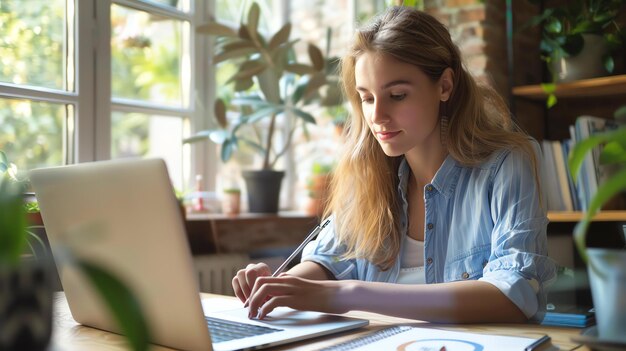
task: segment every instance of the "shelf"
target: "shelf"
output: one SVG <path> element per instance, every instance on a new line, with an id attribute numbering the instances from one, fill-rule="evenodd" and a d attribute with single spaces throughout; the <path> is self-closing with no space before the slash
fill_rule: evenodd
<path id="1" fill-rule="evenodd" d="M 584 212 L 575 211 L 573 212 L 562 212 L 548 211 L 548 219 L 552 222 L 576 222 L 581 220 L 584 216 Z M 593 221 L 626 221 L 626 210 L 619 210 L 617 211 L 603 211 L 599 213 L 594 217 Z"/>
<path id="2" fill-rule="evenodd" d="M 557 84 L 555 95 L 560 98 L 577 97 L 606 96 L 610 96 L 626 94 L 626 75 L 611 76 L 582 80 L 572 82 Z M 525 86 L 513 87 L 513 95 L 530 99 L 543 100 L 547 96 L 540 85 L 529 85 Z"/>

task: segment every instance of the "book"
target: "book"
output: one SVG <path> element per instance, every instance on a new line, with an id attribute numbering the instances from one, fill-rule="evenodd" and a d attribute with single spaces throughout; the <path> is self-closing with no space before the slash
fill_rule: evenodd
<path id="1" fill-rule="evenodd" d="M 584 328 L 595 324 L 595 310 L 591 307 L 587 306 L 567 305 L 556 305 L 549 303 L 547 306 L 547 311 L 541 324 L 543 325 L 558 326 L 573 327 Z"/>
<path id="2" fill-rule="evenodd" d="M 539 339 L 524 337 L 480 334 L 476 333 L 451 331 L 432 328 L 422 328 L 407 326 L 395 326 L 371 333 L 362 337 L 319 350 L 322 351 L 341 351 L 348 350 L 369 351 L 392 350 L 417 350 L 424 351 L 431 350 L 435 351 L 446 350 L 477 350 L 490 351 L 513 350 L 524 350 L 541 339 L 541 350 L 556 350 L 560 348 L 553 346 L 548 337 Z"/>

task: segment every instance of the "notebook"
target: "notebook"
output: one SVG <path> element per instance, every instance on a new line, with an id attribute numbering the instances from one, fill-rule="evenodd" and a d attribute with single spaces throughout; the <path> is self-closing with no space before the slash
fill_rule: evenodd
<path id="1" fill-rule="evenodd" d="M 560 349 L 553 345 L 549 339 L 539 345 L 532 347 L 539 339 L 520 337 L 495 335 L 450 331 L 432 328 L 422 328 L 407 326 L 393 326 L 337 345 L 322 349 L 319 351 L 345 351 L 349 350 L 368 351 L 393 350 L 404 351 L 487 351 L 520 350 L 555 351 Z"/>
<path id="2" fill-rule="evenodd" d="M 194 272 L 192 259 L 183 221 L 164 162 L 159 159 L 96 162 L 76 165 L 35 170 L 30 173 L 30 179 L 37 197 L 48 237 L 54 254 L 60 247 L 71 247 L 74 253 L 104 267 L 126 283 L 137 296 L 145 312 L 155 343 L 178 349 L 193 350 L 234 350 L 257 349 L 361 327 L 367 325 L 369 321 L 321 313 L 297 311 L 287 308 L 278 308 L 264 320 L 249 320 L 247 308 L 236 308 L 219 312 L 204 313 L 198 289 L 198 275 Z M 81 274 L 69 266 L 61 264 L 58 268 L 65 293 L 73 318 L 81 324 L 113 332 L 120 332 L 102 303 Z"/>

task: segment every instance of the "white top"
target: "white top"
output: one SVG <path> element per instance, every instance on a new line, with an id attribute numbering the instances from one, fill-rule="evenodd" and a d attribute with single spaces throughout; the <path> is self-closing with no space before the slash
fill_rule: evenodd
<path id="1" fill-rule="evenodd" d="M 401 256 L 401 268 L 396 283 L 401 284 L 425 284 L 424 257 L 424 242 L 416 240 L 407 235 L 404 244 Z"/>

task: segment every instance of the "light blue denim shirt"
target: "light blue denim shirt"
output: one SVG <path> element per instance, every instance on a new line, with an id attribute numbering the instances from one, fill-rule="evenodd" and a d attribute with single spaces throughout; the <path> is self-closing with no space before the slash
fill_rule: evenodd
<path id="1" fill-rule="evenodd" d="M 541 206 L 538 188 L 529 159 L 521 151 L 504 149 L 495 153 L 479 166 L 471 167 L 462 166 L 450 156 L 446 158 L 430 184 L 424 186 L 425 216 L 425 282 L 429 284 L 473 279 L 488 282 L 494 285 L 522 310 L 527 317 L 536 320 L 541 320 L 545 311 L 546 299 L 546 286 L 556 277 L 556 265 L 547 255 L 547 220 L 545 206 Z M 316 240 L 308 244 L 303 251 L 302 261 L 314 261 L 326 267 L 336 278 L 395 283 L 399 276 L 401 258 L 397 259 L 394 266 L 386 271 L 382 271 L 375 265 L 364 259 L 341 260 L 345 247 L 336 241 L 333 225 L 328 225 Z M 398 170 L 399 183 L 398 190 L 402 204 L 401 226 L 403 235 L 407 235 L 407 185 L 411 170 L 404 159 Z"/>

